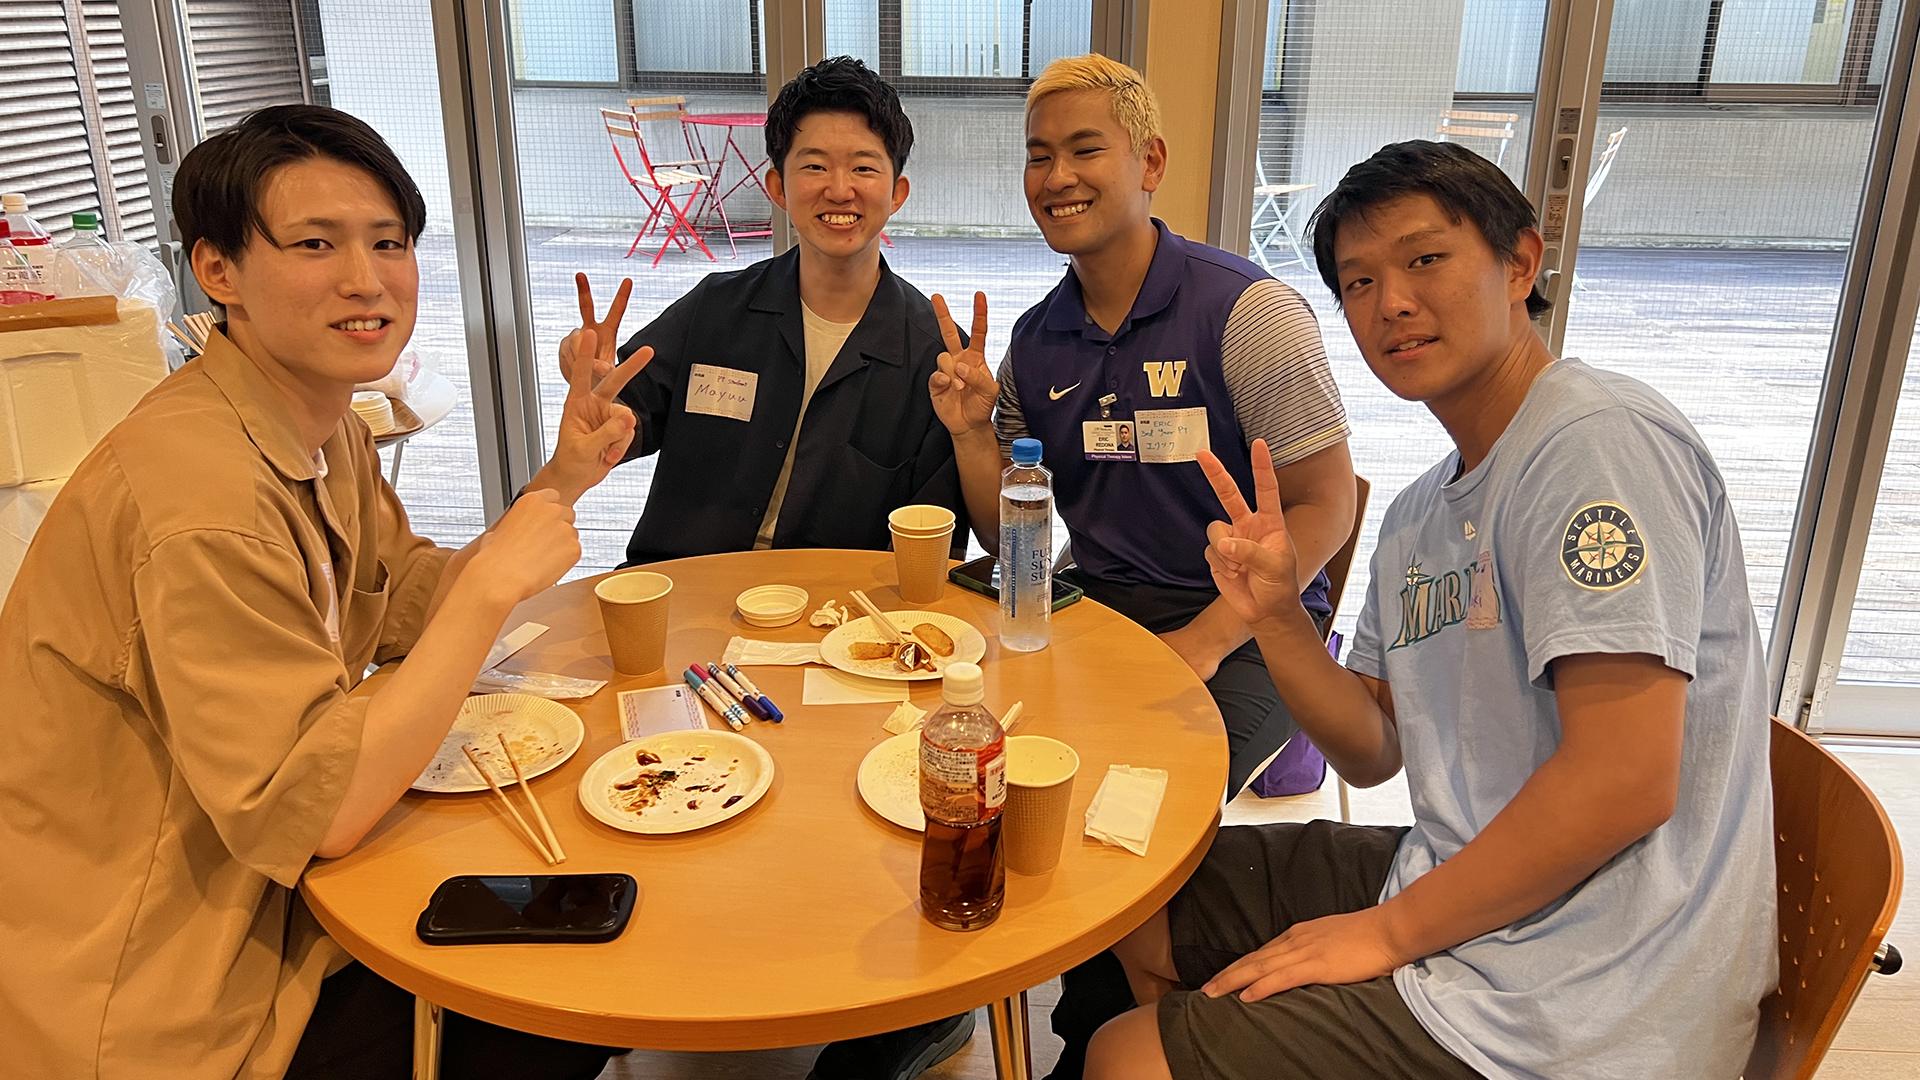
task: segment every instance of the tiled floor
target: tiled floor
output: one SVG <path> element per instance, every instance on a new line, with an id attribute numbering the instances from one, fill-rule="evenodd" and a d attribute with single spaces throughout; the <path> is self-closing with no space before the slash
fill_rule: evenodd
<path id="1" fill-rule="evenodd" d="M 1920 967 L 1912 967 L 1896 977 L 1871 977 L 1818 1073 L 1820 1080 L 1913 1080 L 1920 1075 Z M 601 1080 L 803 1080 L 818 1048 L 804 1047 L 786 1050 L 732 1054 L 704 1054 L 637 1052 L 616 1060 Z M 1843 748 L 1841 756 L 1876 792 L 1901 836 L 1906 866 L 1920 868 L 1920 746 L 1907 749 Z M 1319 792 L 1294 798 L 1263 800 L 1245 794 L 1228 808 L 1225 821 L 1235 824 L 1337 817 L 1338 802 L 1331 776 Z M 1391 824 L 1411 820 L 1404 776 L 1380 787 L 1351 793 L 1354 822 Z M 983 1011 L 973 1040 L 965 1050 L 925 1075 L 930 1080 L 992 1080 L 994 1073 Z M 1029 997 L 1034 1024 L 1033 1052 L 1036 1074 L 1044 1076 L 1060 1051 L 1044 1020 L 1058 993 L 1057 980 L 1035 989 Z M 1908 956 L 1920 961 L 1920 888 L 1908 887 L 1888 940 L 1904 946 Z"/>

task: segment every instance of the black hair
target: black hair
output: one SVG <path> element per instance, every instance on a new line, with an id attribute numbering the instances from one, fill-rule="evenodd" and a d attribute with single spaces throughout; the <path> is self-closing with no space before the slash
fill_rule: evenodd
<path id="1" fill-rule="evenodd" d="M 1319 204 L 1308 222 L 1318 272 L 1338 302 L 1341 298 L 1334 243 L 1340 226 L 1386 203 L 1408 195 L 1425 194 L 1433 198 L 1455 223 L 1470 220 L 1498 255 L 1510 261 L 1516 256 L 1519 233 L 1538 224 L 1533 208 L 1512 182 L 1494 163 L 1458 144 L 1418 139 L 1386 145 L 1366 160 L 1351 167 L 1331 193 Z M 1535 284 L 1525 303 L 1530 317 L 1537 317 L 1552 306 Z"/>
<path id="2" fill-rule="evenodd" d="M 268 178 L 280 166 L 321 157 L 360 167 L 374 176 L 390 193 L 409 239 L 417 241 L 425 226 L 426 210 L 420 191 L 390 146 L 366 123 L 348 114 L 328 107 L 302 104 L 267 107 L 254 111 L 229 128 L 201 142 L 184 157 L 175 177 L 171 202 L 175 223 L 188 255 L 202 239 L 226 258 L 240 258 L 253 231 L 278 246 L 262 215 L 260 202 Z"/>
<path id="3" fill-rule="evenodd" d="M 801 121 L 809 114 L 824 111 L 844 111 L 859 114 L 886 148 L 896 178 L 903 173 L 914 141 L 913 129 L 895 90 L 861 61 L 849 56 L 836 56 L 807 67 L 781 89 L 768 112 L 764 130 L 766 148 L 773 168 L 784 175 L 784 164 Z"/>

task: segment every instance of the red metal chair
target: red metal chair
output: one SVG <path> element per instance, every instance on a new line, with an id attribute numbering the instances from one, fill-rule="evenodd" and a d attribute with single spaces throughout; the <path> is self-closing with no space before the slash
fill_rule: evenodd
<path id="1" fill-rule="evenodd" d="M 672 218 L 666 236 L 651 265 L 656 265 L 671 245 L 687 253 L 689 238 L 712 262 L 717 260 L 689 219 L 688 212 L 710 181 L 707 175 L 679 165 L 655 165 L 648 152 L 641 125 L 653 120 L 672 119 L 678 124 L 677 112 L 640 113 L 603 107 L 600 111 L 615 159 L 630 186 L 650 209 L 627 254 L 628 258 L 664 217 Z M 622 148 L 622 140 L 629 140 L 640 169 L 633 168 Z M 676 193 L 684 191 L 685 195 L 676 200 Z"/>

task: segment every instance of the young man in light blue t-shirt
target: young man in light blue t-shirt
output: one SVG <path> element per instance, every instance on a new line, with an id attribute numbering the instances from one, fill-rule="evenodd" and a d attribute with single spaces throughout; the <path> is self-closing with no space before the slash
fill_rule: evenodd
<path id="1" fill-rule="evenodd" d="M 1263 447 L 1254 445 L 1256 506 L 1250 508 L 1219 460 L 1201 459 L 1232 522 L 1212 526 L 1207 557 L 1222 594 L 1252 627 L 1280 693 L 1302 727 L 1350 783 L 1376 785 L 1406 766 L 1415 822 L 1409 830 L 1313 824 L 1223 829 L 1196 875 L 1166 908 L 1116 949 L 1142 1006 L 1103 1027 L 1087 1060 L 1089 1077 L 1493 1077 L 1497 1078 L 1738 1077 L 1751 1051 L 1760 1000 L 1776 980 L 1768 720 L 1761 647 L 1725 482 L 1696 432 L 1671 404 L 1640 382 L 1552 356 L 1530 321 L 1547 303 L 1533 288 L 1544 246 L 1526 200 L 1492 164 L 1452 144 L 1393 144 L 1351 170 L 1315 215 L 1314 253 L 1370 368 L 1397 396 L 1427 404 L 1457 449 L 1398 496 L 1386 513 L 1348 670 L 1332 663 L 1299 602 L 1293 552 Z"/>

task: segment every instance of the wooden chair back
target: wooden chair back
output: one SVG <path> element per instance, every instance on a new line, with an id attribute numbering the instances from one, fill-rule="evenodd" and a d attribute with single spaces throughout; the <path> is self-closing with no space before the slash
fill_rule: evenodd
<path id="1" fill-rule="evenodd" d="M 1888 815 L 1864 783 L 1829 751 L 1792 726 L 1775 720 L 1772 725 L 1771 754 L 1779 912 L 1779 984 L 1762 1002 L 1758 1037 L 1743 1076 L 1748 1080 L 1805 1080 L 1815 1073 L 1867 977 L 1896 910 L 1902 878 L 1901 852 Z"/>

